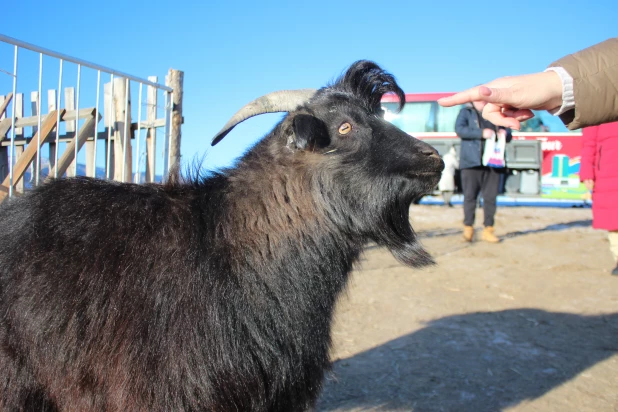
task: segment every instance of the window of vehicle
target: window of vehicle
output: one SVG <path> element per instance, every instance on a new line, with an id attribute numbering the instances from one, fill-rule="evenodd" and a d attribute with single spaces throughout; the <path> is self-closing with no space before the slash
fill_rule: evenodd
<path id="1" fill-rule="evenodd" d="M 382 103 L 382 106 L 385 111 L 385 120 L 389 121 L 407 133 L 422 132 L 431 132 L 435 131 L 435 102 L 410 102 L 405 104 L 401 112 L 397 113 L 398 103 Z"/>
<path id="2" fill-rule="evenodd" d="M 455 132 L 455 123 L 458 115 L 463 106 L 459 105 L 451 107 L 442 107 L 436 103 L 437 113 L 436 132 Z"/>

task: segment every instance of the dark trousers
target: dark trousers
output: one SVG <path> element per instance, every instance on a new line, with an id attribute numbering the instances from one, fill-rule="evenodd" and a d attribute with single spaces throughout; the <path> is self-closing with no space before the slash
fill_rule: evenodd
<path id="1" fill-rule="evenodd" d="M 464 197 L 464 225 L 471 226 L 474 224 L 478 196 L 481 192 L 483 199 L 484 221 L 485 227 L 494 225 L 494 218 L 496 210 L 496 199 L 499 189 L 503 169 L 498 169 L 482 166 L 480 167 L 461 169 L 462 186 Z"/>

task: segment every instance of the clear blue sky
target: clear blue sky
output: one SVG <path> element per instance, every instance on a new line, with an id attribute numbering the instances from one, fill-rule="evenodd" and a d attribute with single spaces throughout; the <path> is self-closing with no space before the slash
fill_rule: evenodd
<path id="1" fill-rule="evenodd" d="M 406 0 L 371 2 L 359 0 L 263 1 L 129 1 L 109 0 L 102 2 L 23 0 L 6 0 L 3 5 L 3 34 L 142 77 L 157 75 L 162 79 L 170 67 L 185 71 L 184 124 L 182 142 L 183 162 L 206 154 L 206 166 L 214 168 L 229 164 L 269 130 L 282 116 L 278 114 L 259 116 L 240 125 L 215 148 L 210 147 L 210 140 L 233 113 L 250 100 L 274 90 L 296 88 L 319 87 L 338 76 L 353 60 L 372 59 L 395 75 L 406 92 L 457 91 L 500 76 L 543 70 L 554 59 L 617 35 L 618 0 L 602 0 L 583 2 L 501 1 L 428 1 Z M 10 55 L 0 54 L 0 69 L 11 69 Z"/>

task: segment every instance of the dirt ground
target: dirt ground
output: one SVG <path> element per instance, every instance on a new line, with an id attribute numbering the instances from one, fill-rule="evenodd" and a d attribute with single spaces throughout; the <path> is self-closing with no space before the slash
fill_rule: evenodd
<path id="1" fill-rule="evenodd" d="M 415 271 L 402 265 L 385 249 L 369 247 L 352 277 L 349 289 L 339 302 L 334 329 L 333 365 L 317 407 L 317 411 L 596 411 L 618 411 L 618 277 L 609 275 L 613 264 L 605 232 L 591 229 L 591 209 L 523 208 L 498 208 L 495 232 L 504 240 L 499 244 L 476 243 L 466 245 L 461 239 L 462 208 L 414 205 L 411 209 L 411 220 L 423 243 L 437 260 L 437 266 Z M 479 211 L 477 218 L 479 236 L 483 213 Z"/>

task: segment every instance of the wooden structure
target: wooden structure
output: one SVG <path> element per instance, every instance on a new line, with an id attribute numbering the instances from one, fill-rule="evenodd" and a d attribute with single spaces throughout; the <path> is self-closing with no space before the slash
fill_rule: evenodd
<path id="1" fill-rule="evenodd" d="M 133 168 L 132 160 L 133 142 L 142 135 L 135 132 L 145 130 L 145 151 L 144 182 L 154 182 L 156 166 L 156 129 L 165 128 L 165 146 L 169 152 L 169 156 L 163 156 L 164 163 L 170 160 L 165 170 L 180 161 L 180 126 L 182 122 L 182 96 L 183 72 L 170 70 L 166 81 L 174 90 L 166 100 L 163 118 L 157 118 L 157 89 L 148 84 L 145 117 L 140 108 L 137 122 L 131 119 L 130 79 L 116 77 L 104 85 L 103 107 L 76 108 L 75 87 L 64 87 L 64 107 L 57 107 L 59 90 L 47 90 L 47 110 L 41 109 L 39 92 L 31 92 L 31 116 L 24 116 L 24 97 L 22 93 L 0 95 L 0 183 L 0 202 L 8 196 L 10 189 L 9 163 L 11 159 L 11 136 L 13 140 L 14 151 L 13 170 L 13 195 L 18 194 L 25 189 L 24 177 L 28 169 L 32 170 L 31 177 L 38 169 L 42 180 L 31 184 L 36 184 L 52 177 L 76 176 L 77 168 L 75 155 L 85 145 L 85 175 L 96 177 L 96 141 L 105 140 L 105 178 L 126 182 L 142 182 L 140 166 Z M 16 118 L 9 117 L 8 108 L 12 103 Z M 148 77 L 149 82 L 156 83 L 158 77 Z M 139 83 L 140 92 L 138 104 L 142 104 L 141 98 L 142 84 Z M 48 158 L 48 164 L 41 165 L 41 158 Z M 104 129 L 100 131 L 99 122 L 104 119 Z M 61 142 L 65 148 L 62 154 L 58 152 Z M 31 136 L 26 136 L 26 129 L 32 130 Z M 134 168 L 138 173 L 133 176 Z"/>

